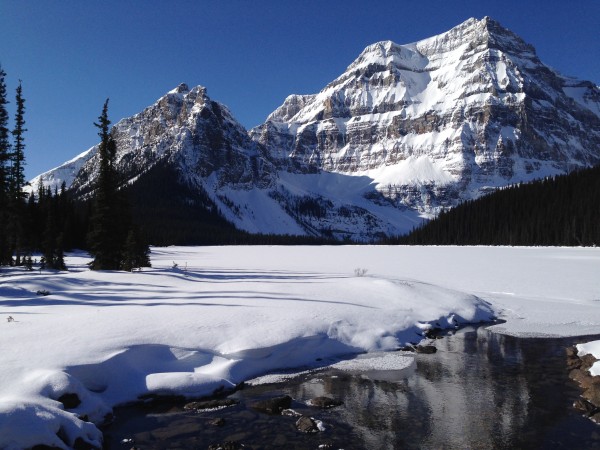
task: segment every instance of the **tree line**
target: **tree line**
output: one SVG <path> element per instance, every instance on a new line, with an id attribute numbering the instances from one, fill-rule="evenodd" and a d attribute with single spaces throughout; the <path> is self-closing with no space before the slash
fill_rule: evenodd
<path id="1" fill-rule="evenodd" d="M 501 189 L 476 200 L 467 201 L 448 211 L 442 213 L 435 219 L 418 227 L 406 236 L 388 240 L 387 243 L 393 243 L 413 245 L 504 245 L 527 246 L 600 246 L 600 166 L 590 168 L 578 170 L 566 175 L 561 175 Z"/>
<path id="2" fill-rule="evenodd" d="M 9 115 L 6 107 L 8 103 L 5 79 L 6 74 L 0 66 L 0 265 L 16 264 L 21 265 L 23 261 L 23 250 L 26 238 L 24 234 L 25 204 L 25 194 L 23 190 L 25 183 L 24 167 L 25 163 L 24 150 L 24 134 L 26 130 L 24 117 L 25 103 L 22 92 L 22 85 L 20 81 L 16 91 L 16 111 L 13 130 L 9 129 Z"/>
<path id="3" fill-rule="evenodd" d="M 76 201 L 63 183 L 59 191 L 40 185 L 37 192 L 28 195 L 24 189 L 27 183 L 24 175 L 25 157 L 25 103 L 21 81 L 16 90 L 16 111 L 13 130 L 9 130 L 9 115 L 7 109 L 6 73 L 0 68 L 0 266 L 23 266 L 32 270 L 34 262 L 33 255 L 40 255 L 40 268 L 65 270 L 64 251 L 76 248 L 87 249 L 94 258 L 89 265 L 92 270 L 131 270 L 142 267 L 150 266 L 149 248 L 140 230 L 132 219 L 125 189 L 120 189 L 118 176 L 113 164 L 117 147 L 111 135 L 107 99 L 95 126 L 99 129 L 101 141 L 98 148 L 100 170 L 91 201 Z"/>

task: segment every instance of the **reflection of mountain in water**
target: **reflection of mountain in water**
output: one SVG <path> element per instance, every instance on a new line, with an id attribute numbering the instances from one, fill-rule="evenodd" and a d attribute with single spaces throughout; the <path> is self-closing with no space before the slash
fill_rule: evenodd
<path id="1" fill-rule="evenodd" d="M 240 401 L 239 406 L 203 413 L 176 412 L 167 404 L 162 411 L 169 410 L 166 415 L 144 408 L 116 408 L 117 420 L 106 433 L 107 448 L 120 448 L 124 437 L 134 437 L 138 448 L 204 448 L 217 442 L 234 441 L 245 444 L 249 448 L 315 448 L 326 443 L 336 448 L 359 449 L 502 449 L 558 448 L 600 449 L 600 435 L 597 425 L 577 413 L 571 405 L 579 395 L 578 387 L 567 377 L 565 347 L 590 338 L 559 339 L 516 338 L 492 333 L 482 328 L 469 328 L 435 342 L 439 352 L 433 355 L 415 355 L 415 365 L 400 371 L 353 373 L 330 369 L 293 378 L 282 383 L 249 386 L 232 395 Z M 299 433 L 294 426 L 296 417 L 272 416 L 255 411 L 247 406 L 258 400 L 286 394 L 294 398 L 292 407 L 300 413 L 324 421 L 326 432 L 314 434 Z M 306 406 L 304 402 L 317 396 L 329 396 L 343 401 L 344 405 L 328 410 L 320 410 Z M 220 428 L 209 424 L 216 417 L 224 419 L 226 424 Z"/>
<path id="2" fill-rule="evenodd" d="M 428 448 L 450 445 L 455 448 L 488 448 L 491 440 L 501 446 L 509 445 L 513 435 L 521 429 L 527 421 L 530 401 L 530 387 L 523 371 L 525 362 L 520 346 L 515 341 L 480 329 L 467 333 L 467 339 L 443 339 L 436 344 L 440 352 L 438 358 L 421 358 L 418 362 L 418 373 L 422 376 L 411 378 L 409 385 L 419 399 L 429 418 L 430 429 L 423 445 Z"/>
<path id="3" fill-rule="evenodd" d="M 492 333 L 483 328 L 459 331 L 455 336 L 436 341 L 437 355 L 417 355 L 416 368 L 409 376 L 396 382 L 380 381 L 336 373 L 337 377 L 324 377 L 303 383 L 292 394 L 299 398 L 327 395 L 344 400 L 344 407 L 336 410 L 336 417 L 351 425 L 361 442 L 356 448 L 536 448 L 544 445 L 562 448 L 600 448 L 600 442 L 594 440 L 595 426 L 578 415 L 570 406 L 578 394 L 567 378 L 564 349 L 570 343 L 557 339 L 521 339 Z"/>

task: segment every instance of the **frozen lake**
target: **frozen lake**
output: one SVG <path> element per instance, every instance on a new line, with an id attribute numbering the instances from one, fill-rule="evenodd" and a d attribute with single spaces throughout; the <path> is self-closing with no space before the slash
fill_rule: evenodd
<path id="1" fill-rule="evenodd" d="M 351 354 L 388 352 L 379 366 L 393 372 L 413 366 L 405 358 L 389 357 L 400 347 L 420 340 L 428 329 L 436 327 L 453 329 L 457 324 L 476 323 L 498 317 L 505 322 L 491 328 L 502 336 L 541 337 L 550 338 L 600 334 L 600 248 L 575 248 L 343 246 L 292 247 L 260 246 L 252 247 L 173 247 L 152 249 L 152 269 L 132 273 L 88 270 L 89 256 L 79 253 L 67 255 L 68 272 L 36 271 L 30 273 L 14 267 L 0 270 L 0 318 L 3 363 L 0 367 L 0 448 L 17 449 L 43 444 L 65 449 L 82 444 L 100 447 L 102 438 L 98 427 L 116 406 L 149 394 L 168 394 L 198 397 L 283 368 L 308 366 L 316 361 Z M 510 415 L 505 413 L 495 419 L 503 424 Z M 544 364 L 537 369 L 544 379 Z"/>

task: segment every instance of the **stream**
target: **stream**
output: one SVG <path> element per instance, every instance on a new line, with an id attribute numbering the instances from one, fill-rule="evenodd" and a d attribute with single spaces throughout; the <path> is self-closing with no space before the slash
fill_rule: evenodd
<path id="1" fill-rule="evenodd" d="M 302 373 L 283 382 L 249 385 L 228 396 L 240 401 L 237 405 L 212 411 L 185 411 L 179 402 L 163 402 L 149 406 L 131 406 L 115 408 L 116 421 L 104 431 L 106 449 L 208 449 L 210 445 L 227 442 L 237 443 L 233 448 L 262 449 L 563 449 L 600 449 L 600 427 L 578 413 L 571 405 L 580 393 L 576 384 L 568 379 L 565 350 L 568 346 L 600 337 L 554 338 L 519 338 L 493 333 L 482 327 L 465 327 L 436 341 L 437 354 L 414 354 L 415 363 L 405 369 L 356 373 L 328 368 Z M 259 400 L 287 394 L 293 398 L 291 409 L 322 421 L 325 431 L 307 434 L 296 431 L 294 417 L 264 414 L 247 406 Z M 342 401 L 343 405 L 325 410 L 307 406 L 306 401 L 317 396 L 327 396 Z M 217 418 L 225 419 L 219 426 L 210 423 Z"/>

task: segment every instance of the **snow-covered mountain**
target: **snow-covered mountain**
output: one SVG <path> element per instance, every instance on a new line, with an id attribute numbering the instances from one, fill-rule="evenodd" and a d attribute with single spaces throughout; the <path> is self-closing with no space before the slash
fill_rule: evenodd
<path id="1" fill-rule="evenodd" d="M 387 40 L 368 46 L 346 71 L 316 95 L 291 95 L 263 124 L 247 133 L 225 106 L 208 98 L 204 87 L 189 88 L 182 84 L 137 115 L 118 122 L 112 129 L 118 144 L 117 165 L 125 183 L 131 183 L 160 164 L 174 168 L 179 182 L 208 196 L 224 217 L 242 230 L 266 233 L 321 235 L 364 240 L 408 231 L 424 217 L 430 217 L 462 200 L 475 198 L 497 187 L 600 163 L 600 90 L 595 84 L 562 76 L 543 64 L 530 45 L 488 17 L 481 20 L 470 19 L 444 34 L 403 46 Z M 38 183 L 59 184 L 64 180 L 77 194 L 86 195 L 93 185 L 98 165 L 95 147 L 71 161 L 32 180 L 32 190 Z"/>
<path id="2" fill-rule="evenodd" d="M 600 161 L 600 90 L 594 84 L 563 77 L 544 65 L 537 57 L 534 48 L 487 16 L 483 20 L 471 19 L 443 34 L 408 45 L 398 45 L 388 40 L 368 46 L 346 71 L 317 94 L 305 96 L 292 95 L 258 127 L 250 131 L 253 138 L 267 147 L 274 159 L 296 171 L 324 171 L 364 176 L 372 178 L 379 191 L 398 205 L 408 206 L 428 215 L 433 215 L 442 207 L 455 205 L 459 200 L 474 198 L 493 188 L 595 164 Z"/>

